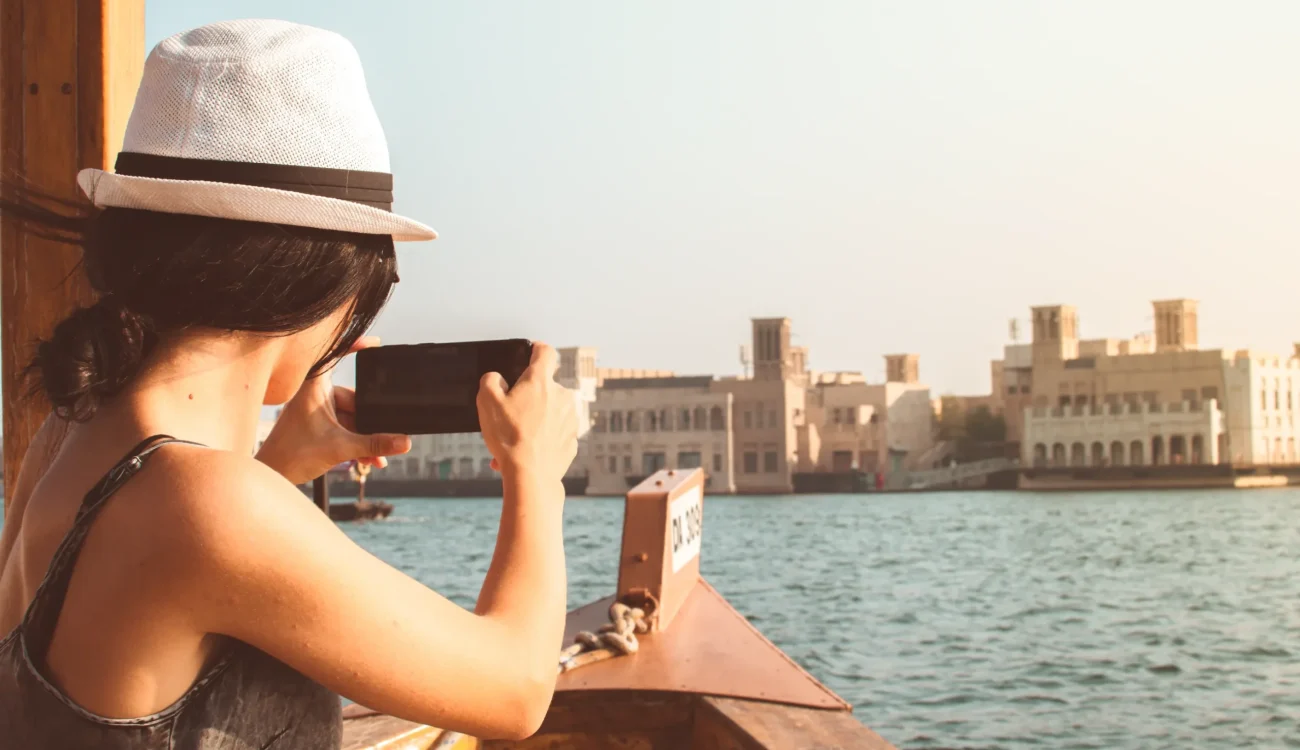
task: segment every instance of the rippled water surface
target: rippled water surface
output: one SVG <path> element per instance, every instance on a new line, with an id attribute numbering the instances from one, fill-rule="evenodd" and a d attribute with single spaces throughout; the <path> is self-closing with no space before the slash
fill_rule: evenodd
<path id="1" fill-rule="evenodd" d="M 1087 494 L 990 493 L 706 499 L 703 574 L 772 640 L 854 705 L 859 718 L 902 748 L 1149 748 L 1300 747 L 1300 490 Z M 489 562 L 500 503 L 481 500 L 400 500 L 390 520 L 346 527 L 363 546 L 462 604 L 471 606 Z M 565 507 L 571 606 L 614 592 L 623 501 L 578 498 Z"/>

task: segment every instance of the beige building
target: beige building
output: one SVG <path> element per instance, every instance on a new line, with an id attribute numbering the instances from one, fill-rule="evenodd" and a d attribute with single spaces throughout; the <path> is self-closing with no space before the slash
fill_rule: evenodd
<path id="1" fill-rule="evenodd" d="M 879 471 L 888 464 L 888 447 L 885 437 L 886 422 L 882 420 L 873 403 L 872 387 L 858 373 L 836 373 L 829 377 L 824 375 L 808 390 L 806 417 L 799 430 L 799 472 Z"/>
<path id="2" fill-rule="evenodd" d="M 586 452 L 588 494 L 621 495 L 647 475 L 664 468 L 674 469 L 703 467 L 706 472 L 706 489 L 712 492 L 730 493 L 736 490 L 731 470 L 735 464 L 732 424 L 733 407 L 731 394 L 714 390 L 712 376 L 693 377 L 606 379 L 592 406 L 593 423 Z"/>
<path id="3" fill-rule="evenodd" d="M 1108 466 L 1219 463 L 1226 440 L 1223 415 L 1216 400 L 1164 404 L 1130 404 L 1042 407 L 1031 407 L 1025 417 L 1032 453 L 1023 459 L 1031 466 Z"/>
<path id="4" fill-rule="evenodd" d="M 813 373 L 808 368 L 808 351 L 791 345 L 791 322 L 783 317 L 752 320 L 753 377 L 664 377 L 607 379 L 601 384 L 592 407 L 595 420 L 587 463 L 591 494 L 616 494 L 657 468 L 705 467 L 711 492 L 787 493 L 793 490 L 796 471 L 886 471 L 929 449 L 933 434 L 928 388 L 919 383 L 919 358 L 912 354 L 888 356 L 889 383 L 868 384 L 860 373 Z"/>
<path id="5" fill-rule="evenodd" d="M 1093 462 L 1096 443 L 1107 449 L 1099 461 L 1134 464 L 1133 442 L 1141 442 L 1143 463 L 1194 462 L 1228 462 L 1244 464 L 1294 463 L 1294 389 L 1300 379 L 1300 359 L 1252 352 L 1198 349 L 1198 308 L 1194 300 L 1155 301 L 1155 337 L 1126 340 L 1078 340 L 1077 312 L 1070 306 L 1034 307 L 1034 336 L 1027 379 L 1031 399 L 1018 415 L 1024 424 L 1020 442 L 1022 461 L 1055 464 L 1062 460 L 1056 446 L 1066 446 L 1066 465 L 1075 463 L 1075 445 L 1085 445 L 1088 464 Z M 1131 435 L 1125 453 L 1111 455 L 1110 446 L 1126 441 L 1110 435 Z M 1010 396 L 1005 362 L 1002 368 L 1002 398 Z M 1004 414 L 1023 402 L 1004 401 Z M 1017 392 L 1026 380 L 1017 379 Z"/>

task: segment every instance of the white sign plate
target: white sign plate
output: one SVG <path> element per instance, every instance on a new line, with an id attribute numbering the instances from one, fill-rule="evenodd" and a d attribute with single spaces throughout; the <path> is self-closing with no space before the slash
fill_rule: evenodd
<path id="1" fill-rule="evenodd" d="M 702 531 L 702 489 L 695 487 L 671 502 L 669 514 L 669 526 L 672 566 L 672 572 L 675 573 L 700 554 Z"/>

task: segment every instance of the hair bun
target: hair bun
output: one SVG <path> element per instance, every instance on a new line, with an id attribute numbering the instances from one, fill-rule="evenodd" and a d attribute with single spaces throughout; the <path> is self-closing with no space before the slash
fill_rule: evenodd
<path id="1" fill-rule="evenodd" d="M 63 418 L 78 421 L 88 420 L 103 401 L 118 393 L 138 371 L 154 339 L 146 317 L 130 310 L 112 295 L 106 295 L 95 304 L 75 311 L 56 326 L 50 338 L 40 342 L 30 369 L 39 375 L 40 384 L 56 413 Z"/>

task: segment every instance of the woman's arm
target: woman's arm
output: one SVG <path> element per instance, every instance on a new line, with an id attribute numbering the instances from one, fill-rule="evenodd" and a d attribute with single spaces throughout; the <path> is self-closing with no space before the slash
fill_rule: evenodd
<path id="1" fill-rule="evenodd" d="M 486 738 L 522 738 L 534 732 L 544 716 L 553 691 L 564 620 L 564 570 L 558 491 L 513 476 L 506 484 L 513 489 L 503 506 L 499 548 L 482 591 L 480 613 L 469 612 L 358 547 L 304 496 L 279 476 L 249 477 L 242 499 L 223 498 L 219 518 L 199 518 L 188 554 L 192 595 L 182 606 L 194 613 L 196 629 L 231 636 L 261 649 L 351 700 L 385 713 Z M 460 561 L 445 558 L 444 565 L 461 565 Z M 437 546 L 430 540 L 429 555 L 436 554 Z"/>
<path id="2" fill-rule="evenodd" d="M 565 610 L 565 576 L 562 533 L 563 476 L 577 448 L 571 394 L 554 382 L 554 351 L 547 348 L 509 395 L 498 377 L 485 379 L 479 403 L 485 438 L 503 472 L 505 492 L 497 548 L 475 612 L 468 612 L 358 547 L 288 481 L 261 463 L 228 454 L 198 451 L 184 457 L 194 470 L 177 476 L 175 517 L 165 521 L 175 586 L 165 605 L 191 618 L 196 631 L 226 634 L 257 647 L 352 700 L 385 713 L 478 736 L 516 738 L 530 735 L 541 723 L 553 692 Z"/>

